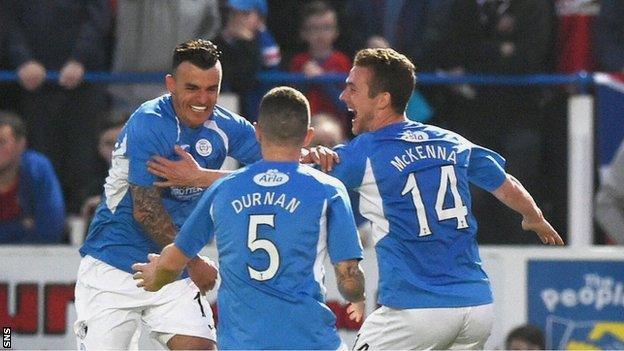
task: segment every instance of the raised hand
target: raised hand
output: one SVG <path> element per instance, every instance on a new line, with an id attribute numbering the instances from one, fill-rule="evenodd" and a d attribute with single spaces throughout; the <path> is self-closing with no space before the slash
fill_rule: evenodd
<path id="1" fill-rule="evenodd" d="M 203 170 L 194 158 L 187 152 L 176 144 L 174 151 L 180 156 L 180 160 L 174 161 L 168 159 L 160 156 L 155 156 L 147 163 L 148 167 L 148 171 L 157 176 L 165 180 L 154 182 L 154 185 L 160 187 L 183 186 L 196 186 L 196 184 L 201 177 Z"/>
<path id="2" fill-rule="evenodd" d="M 314 163 L 319 165 L 322 171 L 327 172 L 331 172 L 335 164 L 339 163 L 340 159 L 337 153 L 331 149 L 324 146 L 318 146 L 308 149 L 302 149 L 302 153 L 300 159 L 300 163 Z"/>

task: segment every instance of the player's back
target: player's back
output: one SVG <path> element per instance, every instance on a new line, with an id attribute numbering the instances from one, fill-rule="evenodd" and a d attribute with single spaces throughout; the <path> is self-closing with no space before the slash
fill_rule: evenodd
<path id="1" fill-rule="evenodd" d="M 497 182 L 503 169 L 495 171 L 482 160 L 499 155 L 475 145 L 456 134 L 439 128 L 411 122 L 405 122 L 391 125 L 357 138 L 340 152 L 345 168 L 336 170 L 337 178 L 344 179 L 348 187 L 356 187 L 360 195 L 360 212 L 373 223 L 373 237 L 378 258 L 380 279 L 379 292 L 379 304 L 397 308 L 448 307 L 478 305 L 491 302 L 491 293 L 487 277 L 481 267 L 476 240 L 477 224 L 471 210 L 470 182 L 484 187 L 478 172 L 483 171 L 486 179 L 493 171 Z"/>
<path id="2" fill-rule="evenodd" d="M 346 259 L 359 258 L 359 242 L 355 239 L 356 247 L 344 241 L 331 230 L 327 232 L 328 222 L 340 216 L 343 221 L 354 221 L 345 213 L 332 213 L 332 201 L 336 201 L 337 193 L 345 190 L 339 181 L 309 167 L 295 163 L 261 161 L 230 177 L 216 191 L 211 211 L 217 243 L 222 281 L 218 296 L 219 320 L 218 335 L 220 348 L 251 349 L 336 349 L 341 345 L 335 326 L 335 317 L 325 304 L 323 262 L 328 252 L 333 262 Z M 352 233 L 341 233 L 349 239 Z"/>

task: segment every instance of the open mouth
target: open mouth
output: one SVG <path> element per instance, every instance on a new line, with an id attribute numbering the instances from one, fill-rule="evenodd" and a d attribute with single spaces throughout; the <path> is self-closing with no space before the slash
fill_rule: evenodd
<path id="1" fill-rule="evenodd" d="M 202 112 L 206 111 L 207 107 L 206 106 L 202 106 L 190 105 L 191 109 L 192 110 L 196 112 Z"/>
<path id="2" fill-rule="evenodd" d="M 351 121 L 354 121 L 356 119 L 357 115 L 356 111 L 350 108 L 348 108 L 347 112 L 347 116 L 351 118 Z"/>

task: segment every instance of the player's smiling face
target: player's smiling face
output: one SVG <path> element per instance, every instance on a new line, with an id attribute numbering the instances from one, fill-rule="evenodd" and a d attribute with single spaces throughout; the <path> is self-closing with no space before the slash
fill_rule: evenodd
<path id="1" fill-rule="evenodd" d="M 176 114 L 181 120 L 185 124 L 193 128 L 201 126 L 209 117 L 212 113 L 217 100 L 220 89 L 222 69 L 219 61 L 214 67 L 207 69 L 202 69 L 185 60 L 176 69 L 173 75 L 167 75 L 166 80 L 166 84 L 168 89 L 172 95 L 174 107 Z"/>
<path id="2" fill-rule="evenodd" d="M 352 115 L 352 132 L 356 135 L 370 131 L 372 127 L 376 102 L 376 97 L 371 98 L 369 95 L 369 82 L 372 77 L 373 73 L 370 69 L 366 67 L 354 66 L 351 70 L 346 80 L 346 86 L 340 95 L 340 99 L 346 103 L 347 107 Z"/>

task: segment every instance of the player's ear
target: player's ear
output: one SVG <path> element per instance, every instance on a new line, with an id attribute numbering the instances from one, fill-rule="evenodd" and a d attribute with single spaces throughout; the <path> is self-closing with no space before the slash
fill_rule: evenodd
<path id="1" fill-rule="evenodd" d="M 172 74 L 167 74 L 165 78 L 165 81 L 167 89 L 172 95 L 175 94 L 175 79 Z"/>
<path id="2" fill-rule="evenodd" d="M 382 92 L 378 94 L 377 99 L 378 97 L 377 104 L 378 108 L 383 109 L 388 108 L 391 104 L 391 96 L 389 92 Z"/>
<path id="3" fill-rule="evenodd" d="M 260 127 L 257 122 L 253 122 L 253 124 L 255 128 L 255 135 L 258 142 L 261 142 L 261 132 Z"/>
<path id="4" fill-rule="evenodd" d="M 308 128 L 302 147 L 305 147 L 309 145 L 313 139 L 314 137 L 314 128 L 312 127 L 308 127 Z"/>

